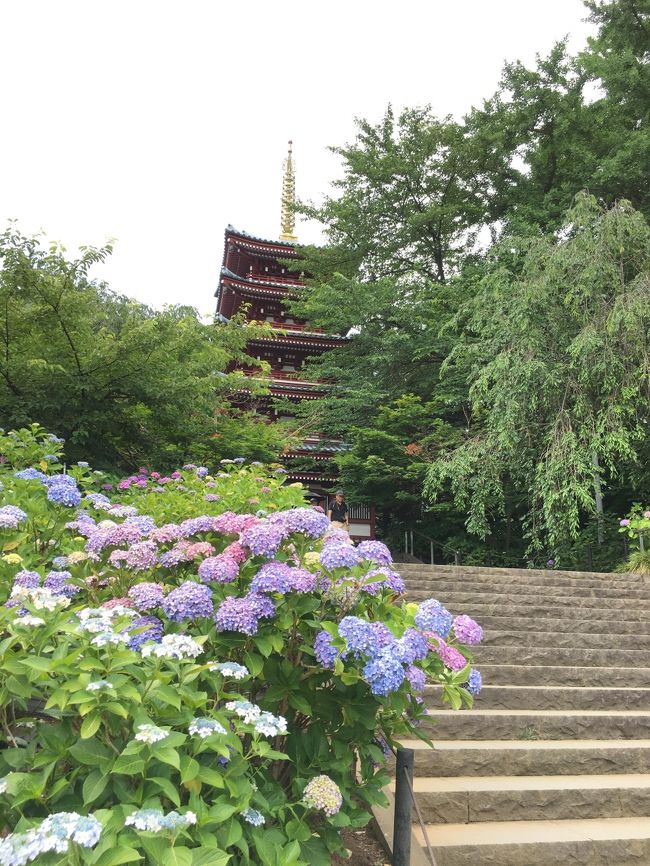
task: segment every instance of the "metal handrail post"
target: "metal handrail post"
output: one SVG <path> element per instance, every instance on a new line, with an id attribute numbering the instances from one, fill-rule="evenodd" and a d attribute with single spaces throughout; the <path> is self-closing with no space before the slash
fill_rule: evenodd
<path id="1" fill-rule="evenodd" d="M 396 755 L 396 780 L 393 840 L 392 866 L 410 866 L 411 854 L 412 820 L 411 814 L 412 804 L 411 792 L 414 760 L 414 750 L 398 748 Z"/>

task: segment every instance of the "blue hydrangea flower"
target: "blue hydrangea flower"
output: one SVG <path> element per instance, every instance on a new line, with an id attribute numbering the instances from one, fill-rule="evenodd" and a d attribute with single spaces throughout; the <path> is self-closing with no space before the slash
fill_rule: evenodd
<path id="1" fill-rule="evenodd" d="M 130 587 L 127 594 L 133 605 L 137 610 L 142 611 L 150 610 L 158 608 L 162 605 L 164 598 L 164 592 L 163 588 L 160 584 L 151 582 L 144 582 Z"/>
<path id="2" fill-rule="evenodd" d="M 15 575 L 13 583 L 13 587 L 22 587 L 30 589 L 40 586 L 40 576 L 38 572 L 22 570 Z"/>
<path id="3" fill-rule="evenodd" d="M 122 634 L 130 636 L 126 646 L 133 651 L 139 651 L 146 642 L 151 641 L 159 644 L 162 639 L 164 631 L 163 623 L 158 618 L 151 616 L 142 616 L 133 620 L 133 622 L 123 630 Z"/>
<path id="4" fill-rule="evenodd" d="M 329 521 L 327 517 L 323 512 L 319 512 L 312 508 L 295 508 L 289 510 L 278 512 L 272 515 L 269 519 L 270 523 L 275 523 L 284 526 L 289 534 L 300 532 L 312 538 L 317 538 L 322 536 L 326 532 L 329 527 Z"/>
<path id="5" fill-rule="evenodd" d="M 345 616 L 339 624 L 339 635 L 345 639 L 347 644 L 348 649 L 356 655 L 362 654 L 371 655 L 377 648 L 377 637 L 370 623 L 355 616 Z"/>
<path id="6" fill-rule="evenodd" d="M 336 648 L 332 646 L 332 637 L 327 631 L 321 631 L 316 636 L 314 643 L 314 647 L 316 658 L 323 667 L 327 669 L 332 669 L 336 660 L 339 656 L 339 652 Z"/>
<path id="7" fill-rule="evenodd" d="M 262 826 L 265 822 L 265 818 L 262 813 L 252 808 L 248 807 L 240 813 L 244 820 L 250 824 L 254 826 Z"/>
<path id="8" fill-rule="evenodd" d="M 412 628 L 407 630 L 397 643 L 397 651 L 403 663 L 409 664 L 425 659 L 429 651 L 429 646 L 426 637 L 420 632 Z"/>
<path id="9" fill-rule="evenodd" d="M 44 473 L 32 467 L 31 467 L 15 472 L 15 477 L 24 480 L 37 480 L 43 483 L 47 481 L 48 476 Z"/>
<path id="10" fill-rule="evenodd" d="M 388 547 L 382 542 L 375 540 L 367 540 L 359 543 L 357 547 L 358 554 L 364 559 L 371 560 L 381 565 L 390 565 L 392 562 L 392 556 Z"/>
<path id="11" fill-rule="evenodd" d="M 163 610 L 170 619 L 177 622 L 213 616 L 213 604 L 211 591 L 207 586 L 191 581 L 186 581 L 176 589 L 171 591 L 163 601 Z"/>
<path id="12" fill-rule="evenodd" d="M 257 634 L 260 619 L 272 617 L 275 613 L 275 606 L 272 600 L 263 595 L 252 592 L 241 598 L 231 596 L 225 599 L 219 607 L 215 616 L 215 621 L 218 631 L 237 631 L 249 635 Z"/>
<path id="13" fill-rule="evenodd" d="M 241 534 L 240 539 L 241 543 L 250 549 L 253 554 L 263 556 L 270 559 L 276 554 L 287 534 L 285 527 L 279 524 L 272 524 L 261 520 L 260 522 L 245 529 Z"/>
<path id="14" fill-rule="evenodd" d="M 69 571 L 51 571 L 45 576 L 44 585 L 54 595 L 61 596 L 72 597 L 82 590 L 81 588 L 67 582 L 73 577 Z"/>
<path id="15" fill-rule="evenodd" d="M 467 682 L 462 685 L 475 697 L 480 694 L 482 687 L 482 676 L 478 670 L 474 668 L 471 668 Z"/>
<path id="16" fill-rule="evenodd" d="M 254 577 L 251 583 L 251 590 L 254 592 L 273 592 L 284 594 L 288 592 L 290 588 L 290 579 L 291 567 L 284 563 L 273 560 L 266 563 L 262 566 Z"/>
<path id="17" fill-rule="evenodd" d="M 406 669 L 405 675 L 414 692 L 421 692 L 425 690 L 426 678 L 423 670 L 410 664 Z"/>
<path id="18" fill-rule="evenodd" d="M 81 494 L 77 488 L 67 484 L 58 483 L 48 485 L 47 498 L 51 502 L 69 507 L 75 507 L 79 505 L 81 501 Z"/>
<path id="19" fill-rule="evenodd" d="M 444 638 L 447 637 L 451 629 L 453 618 L 450 612 L 437 600 L 432 598 L 421 603 L 415 616 L 416 625 L 421 629 L 425 631 L 430 631 Z"/>
<path id="20" fill-rule="evenodd" d="M 405 671 L 401 662 L 389 648 L 387 648 L 369 660 L 363 668 L 363 677 L 370 686 L 372 693 L 378 696 L 385 696 L 399 689 L 405 678 Z"/>
<path id="21" fill-rule="evenodd" d="M 21 509 L 12 505 L 6 505 L 1 507 L 0 508 L 0 529 L 4 528 L 13 529 L 17 528 L 21 522 L 27 521 L 27 514 Z"/>
<path id="22" fill-rule="evenodd" d="M 232 557 L 222 553 L 216 556 L 208 557 L 200 563 L 198 570 L 198 574 L 203 582 L 229 583 L 235 580 L 239 573 L 239 565 Z"/>
<path id="23" fill-rule="evenodd" d="M 352 567 L 356 565 L 360 562 L 360 557 L 356 549 L 351 544 L 334 542 L 326 544 L 320 554 L 320 562 L 326 568 L 330 569 L 342 567 Z"/>

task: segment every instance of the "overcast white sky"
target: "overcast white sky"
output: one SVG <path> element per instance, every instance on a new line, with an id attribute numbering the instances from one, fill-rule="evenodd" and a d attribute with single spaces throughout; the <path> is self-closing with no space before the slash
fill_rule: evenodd
<path id="1" fill-rule="evenodd" d="M 228 223 L 265 237 L 278 236 L 282 163 L 288 138 L 293 138 L 299 196 L 318 199 L 337 173 L 337 161 L 325 148 L 352 140 L 355 115 L 378 120 L 389 101 L 397 108 L 431 103 L 437 113 L 459 116 L 494 91 L 504 59 L 533 62 L 535 52 L 546 53 L 554 41 L 569 33 L 572 48 L 582 47 L 590 30 L 581 0 L 302 0 L 228 2 L 209 0 L 3 0 L 0 44 L 2 132 L 0 136 L 0 229 L 13 217 L 26 233 L 41 229 L 73 251 L 78 244 L 102 245 L 109 236 L 118 240 L 111 262 L 93 272 L 118 290 L 150 304 L 187 303 L 211 314 L 223 248 L 223 230 Z M 316 240 L 317 228 L 303 225 L 297 229 L 302 240 Z"/>

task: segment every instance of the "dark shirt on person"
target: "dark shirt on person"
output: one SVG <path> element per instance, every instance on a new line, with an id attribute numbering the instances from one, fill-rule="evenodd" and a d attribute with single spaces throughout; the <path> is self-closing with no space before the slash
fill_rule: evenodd
<path id="1" fill-rule="evenodd" d="M 340 504 L 334 501 L 331 506 L 331 521 L 345 523 L 347 519 L 347 515 L 348 509 L 346 502 L 340 503 Z"/>

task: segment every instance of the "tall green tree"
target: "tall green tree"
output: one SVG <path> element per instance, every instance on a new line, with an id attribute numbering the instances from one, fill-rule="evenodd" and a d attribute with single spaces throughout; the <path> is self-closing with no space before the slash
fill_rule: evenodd
<path id="1" fill-rule="evenodd" d="M 39 237 L 24 237 L 12 227 L 0 236 L 0 417 L 4 427 L 19 427 L 35 420 L 66 439 L 68 456 L 90 455 L 95 465 L 129 467 L 144 461 L 168 466 L 191 456 L 215 457 L 230 448 L 219 431 L 231 414 L 228 399 L 242 382 L 239 376 L 225 372 L 234 360 L 256 365 L 244 352 L 248 331 L 240 327 L 202 324 L 195 310 L 177 305 L 159 312 L 112 292 L 107 286 L 90 281 L 90 267 L 110 255 L 110 245 L 101 249 L 85 248 L 77 260 L 69 260 L 59 246 L 44 247 Z M 260 444 L 273 445 L 263 422 L 248 418 L 245 423 L 260 431 Z M 281 427 L 274 434 L 280 439 Z"/>
<path id="2" fill-rule="evenodd" d="M 582 520 L 596 513 L 597 486 L 607 495 L 622 473 L 645 472 L 639 461 L 650 430 L 650 229 L 643 216 L 625 202 L 603 211 L 593 197 L 581 195 L 567 216 L 563 237 L 507 238 L 492 251 L 479 291 L 458 317 L 459 341 L 445 362 L 446 368 L 467 375 L 474 421 L 463 444 L 432 462 L 426 488 L 433 499 L 449 489 L 458 508 L 467 513 L 467 530 L 480 536 L 489 536 L 493 522 L 504 515 L 507 491 L 515 490 L 531 549 L 559 546 L 578 534 Z"/>

